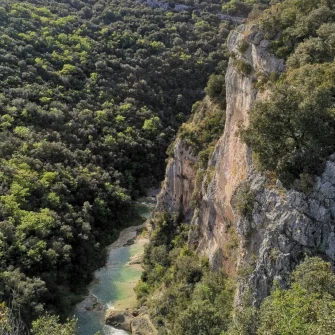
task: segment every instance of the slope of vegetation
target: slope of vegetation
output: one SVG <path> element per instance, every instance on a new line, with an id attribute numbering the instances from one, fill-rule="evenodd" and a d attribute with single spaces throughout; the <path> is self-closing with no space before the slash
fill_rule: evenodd
<path id="1" fill-rule="evenodd" d="M 252 306 L 252 302 L 247 294 L 243 300 L 243 305 L 233 310 L 235 285 L 234 278 L 230 278 L 220 270 L 212 272 L 206 259 L 196 254 L 191 246 L 187 245 L 187 238 L 189 230 L 194 228 L 182 223 L 182 218 L 164 213 L 159 213 L 153 220 L 154 229 L 150 243 L 145 251 L 144 266 L 145 270 L 136 289 L 140 304 L 148 305 L 150 314 L 158 329 L 159 334 L 188 335 L 307 335 L 317 334 L 333 335 L 335 331 L 334 325 L 335 309 L 335 275 L 331 264 L 317 257 L 307 258 L 292 273 L 290 286 L 286 289 L 281 288 L 275 283 L 274 288 L 269 297 L 265 299 L 259 309 Z"/>
<path id="2" fill-rule="evenodd" d="M 222 12 L 229 15 L 243 17 L 247 16 L 252 19 L 257 18 L 261 14 L 264 9 L 269 8 L 269 6 L 275 4 L 281 0 L 229 0 L 224 2 L 222 6 Z"/>
<path id="3" fill-rule="evenodd" d="M 148 306 L 152 318 L 158 328 L 160 334 L 189 335 L 212 335 L 219 334 L 223 330 L 227 329 L 231 316 L 234 289 L 234 285 L 222 271 L 212 272 L 206 258 L 196 255 L 193 249 L 186 244 L 189 226 L 182 224 L 181 218 L 176 215 L 170 215 L 166 213 L 161 213 L 156 215 L 152 222 L 155 228 L 150 243 L 145 250 L 144 265 L 144 270 L 141 281 L 137 285 L 136 290 L 140 303 Z"/>
<path id="4" fill-rule="evenodd" d="M 190 226 L 183 223 L 182 217 L 176 213 L 172 215 L 165 213 L 157 213 L 151 222 L 154 228 L 149 245 L 145 248 L 144 265 L 144 271 L 141 279 L 136 288 L 138 300 L 149 307 L 151 317 L 156 324 L 160 334 L 166 334 L 170 331 L 174 334 L 193 335 L 210 335 L 219 334 L 223 329 L 227 329 L 231 316 L 234 285 L 222 271 L 213 273 L 210 268 L 207 259 L 197 255 L 191 246 L 186 245 Z M 195 167 L 196 171 L 195 189 L 192 198 L 195 207 L 199 205 L 201 186 L 206 174 L 208 161 L 213 151 L 215 144 L 223 132 L 225 121 L 225 96 L 224 75 L 211 75 L 205 90 L 207 94 L 205 99 L 194 104 L 191 119 L 180 127 L 177 137 L 185 142 L 198 157 Z M 161 294 L 157 293 L 162 290 Z"/>
<path id="5" fill-rule="evenodd" d="M 241 335 L 286 335 L 335 334 L 334 322 L 335 312 L 334 271 L 331 264 L 317 257 L 306 258 L 293 272 L 287 288 L 279 287 L 276 281 L 270 296 L 266 298 L 259 309 L 253 306 L 252 294 L 246 294 L 241 305 L 234 309 L 234 278 L 229 278 L 222 272 L 212 272 L 205 259 L 198 255 L 188 242 L 188 238 L 197 227 L 182 224 L 184 218 L 157 212 L 153 222 L 152 240 L 146 250 L 144 262 L 145 270 L 137 289 L 139 303 L 147 306 L 160 334 L 182 335 L 186 334 Z M 272 42 L 272 50 L 277 56 L 286 59 L 287 71 L 278 79 L 277 73 L 270 76 L 272 82 L 269 86 L 269 100 L 257 102 L 250 114 L 250 126 L 242 131 L 243 138 L 252 148 L 262 170 L 274 171 L 285 185 L 292 185 L 297 178 L 308 180 L 310 176 L 321 172 L 325 161 L 329 155 L 335 152 L 334 65 L 334 2 L 325 0 L 284 0 L 262 13 L 257 22 L 264 36 Z M 207 127 L 215 117 L 213 111 L 203 114 L 204 106 L 203 102 L 195 105 L 191 119 L 180 128 L 179 136 L 191 146 L 198 155 L 199 186 L 203 183 L 211 150 L 220 131 Z M 251 12 L 252 1 L 231 1 L 222 8 L 232 8 L 231 14 L 245 15 Z M 219 74 L 211 78 L 207 93 L 221 96 L 221 78 Z M 252 195 L 246 188 L 241 211 L 246 217 L 252 206 Z M 241 3 L 249 8 L 240 12 L 236 10 Z M 212 135 L 208 129 L 214 130 Z M 209 154 L 205 154 L 208 147 Z"/>
<path id="6" fill-rule="evenodd" d="M 287 186 L 292 184 L 295 179 L 301 176 L 312 175 L 320 173 L 326 158 L 335 151 L 335 111 L 334 107 L 335 87 L 335 65 L 334 61 L 335 35 L 335 13 L 333 1 L 288 0 L 273 7 L 262 15 L 260 22 L 260 29 L 264 32 L 265 38 L 272 39 L 272 47 L 277 56 L 286 58 L 287 70 L 273 88 L 269 100 L 257 102 L 250 114 L 250 126 L 243 134 L 245 140 L 253 149 L 262 168 L 276 172 L 281 181 Z"/>
<path id="7" fill-rule="evenodd" d="M 10 308 L 0 304 L 0 332 L 9 335 L 26 332 L 27 328 L 18 317 L 20 313 L 36 335 L 54 334 L 75 335 L 75 320 L 60 325 L 59 318 L 44 312 L 67 314 L 101 258 L 103 248 L 134 215 L 132 200 L 162 178 L 166 149 L 177 129 L 186 119 L 193 103 L 203 97 L 205 84 L 209 78 L 206 91 L 214 108 L 206 111 L 208 99 L 196 104 L 190 121 L 182 126 L 179 134 L 199 155 L 196 193 L 192 196 L 195 205 L 213 147 L 224 126 L 224 109 L 223 74 L 226 65 L 223 42 L 231 27 L 220 22 L 216 11 L 222 2 L 201 3 L 202 11 L 185 11 L 178 13 L 147 7 L 134 1 L 82 0 L 0 0 L 0 216 L 0 301 L 6 301 Z M 259 335 L 334 334 L 333 322 L 335 313 L 334 275 L 330 265 L 317 258 L 308 259 L 293 273 L 291 286 L 286 290 L 276 287 L 259 310 L 252 307 L 246 296 L 244 308 L 233 313 L 234 284 L 224 273 L 211 271 L 206 259 L 199 257 L 187 242 L 189 227 L 182 224 L 182 218 L 161 213 L 155 217 L 152 240 L 146 250 L 142 280 L 136 289 L 141 304 L 146 304 L 161 334 L 187 335 L 200 334 Z M 287 71 L 274 85 L 271 99 L 256 104 L 250 115 L 250 127 L 242 132 L 244 139 L 253 149 L 262 169 L 275 171 L 284 184 L 290 185 L 299 176 L 318 173 L 328 155 L 335 151 L 334 69 L 334 5 L 332 0 L 232 1 L 223 4 L 223 12 L 234 15 L 258 17 L 263 9 L 274 3 L 279 3 L 260 16 L 259 25 L 272 44 L 273 53 L 287 60 Z M 194 5 L 193 1 L 184 0 L 185 5 Z"/>
<path id="8" fill-rule="evenodd" d="M 276 285 L 269 297 L 265 300 L 258 311 L 254 308 L 245 306 L 238 311 L 234 321 L 230 327 L 230 330 L 222 335 L 307 335 L 318 334 L 331 335 L 335 333 L 335 326 L 334 322 L 335 312 L 335 293 L 334 289 L 335 277 L 331 264 L 324 261 L 317 257 L 308 258 L 301 264 L 296 269 L 292 274 L 290 287 L 286 290 L 280 288 Z"/>
<path id="9" fill-rule="evenodd" d="M 102 249 L 133 216 L 132 199 L 162 178 L 166 148 L 179 125 L 184 121 L 193 103 L 200 98 L 209 75 L 224 66 L 222 45 L 228 30 L 215 14 L 186 12 L 176 13 L 150 8 L 132 1 L 53 0 L 9 1 L 0 0 L 0 178 L 1 182 L 0 227 L 0 300 L 10 301 L 16 310 L 20 308 L 24 320 L 31 321 L 46 310 L 67 313 L 75 299 L 75 295 L 91 277 L 91 272 L 98 264 Z"/>

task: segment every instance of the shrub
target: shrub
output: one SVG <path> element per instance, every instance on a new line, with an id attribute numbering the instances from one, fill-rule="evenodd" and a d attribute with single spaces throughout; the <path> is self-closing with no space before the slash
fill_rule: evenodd
<path id="1" fill-rule="evenodd" d="M 149 285 L 146 283 L 142 281 L 139 281 L 135 287 L 135 289 L 136 295 L 138 300 L 140 300 L 145 297 L 150 293 Z"/>
<path id="2" fill-rule="evenodd" d="M 76 335 L 77 333 L 76 328 L 77 320 L 73 318 L 74 319 L 69 319 L 63 324 L 59 323 L 59 318 L 55 316 L 47 314 L 39 318 L 33 322 L 32 329 L 31 331 L 33 335 Z"/>
<path id="3" fill-rule="evenodd" d="M 243 300 L 243 306 L 235 311 L 235 316 L 230 325 L 228 331 L 220 335 L 313 335 L 333 335 L 335 331 L 334 316 L 335 318 L 335 276 L 331 264 L 317 257 L 308 258 L 295 269 L 291 276 L 291 285 L 287 290 L 279 288 L 276 283 L 270 296 L 265 299 L 261 305 L 260 309 L 251 306 L 250 296 L 246 295 L 247 300 Z"/>
<path id="4" fill-rule="evenodd" d="M 236 207 L 238 213 L 244 217 L 248 219 L 251 219 L 255 201 L 255 197 L 253 192 L 252 192 L 250 188 L 250 184 L 246 183 L 244 183 L 238 188 L 237 193 L 235 199 L 235 209 Z"/>
<path id="5" fill-rule="evenodd" d="M 322 334 L 327 335 L 335 334 L 335 324 L 331 321 L 335 315 L 334 286 L 335 280 L 335 276 L 331 268 L 331 264 L 323 261 L 320 258 L 314 257 L 306 260 L 296 268 L 292 275 L 292 286 L 287 290 L 283 290 L 276 286 L 274 290 L 269 297 L 265 299 L 260 310 L 260 326 L 258 330 L 259 335 L 291 334 L 302 335 Z"/>
<path id="6" fill-rule="evenodd" d="M 333 107 L 333 99 L 335 83 L 335 65 L 323 64 L 321 65 L 307 65 L 290 73 L 285 80 L 277 83 L 270 98 L 265 101 L 258 101 L 250 112 L 250 121 L 249 128 L 242 131 L 242 137 L 252 148 L 262 168 L 275 172 L 284 185 L 288 186 L 292 185 L 294 179 L 299 177 L 301 173 L 316 174 L 321 173 L 326 157 L 335 151 L 335 115 Z"/>
<path id="7" fill-rule="evenodd" d="M 241 59 L 236 59 L 233 61 L 233 65 L 238 72 L 242 74 L 247 75 L 251 74 L 252 70 L 252 66 L 246 62 Z"/>
<path id="8" fill-rule="evenodd" d="M 247 42 L 243 39 L 239 42 L 238 47 L 238 51 L 243 54 L 244 53 L 248 50 L 249 46 L 249 43 Z"/>
<path id="9" fill-rule="evenodd" d="M 223 75 L 218 75 L 212 74 L 209 78 L 207 85 L 205 89 L 206 93 L 210 98 L 214 99 L 219 97 L 224 99 L 225 95 L 225 79 Z"/>
<path id="10" fill-rule="evenodd" d="M 6 306 L 4 302 L 3 302 L 1 303 L 0 304 L 0 334 L 5 335 L 23 335 L 28 334 L 28 329 L 24 322 L 22 321 L 19 313 L 13 309 Z"/>

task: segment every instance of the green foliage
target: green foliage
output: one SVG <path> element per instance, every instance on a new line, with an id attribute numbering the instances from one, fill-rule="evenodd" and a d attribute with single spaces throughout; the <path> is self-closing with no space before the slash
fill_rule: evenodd
<path id="1" fill-rule="evenodd" d="M 263 10 L 268 7 L 269 3 L 273 3 L 276 1 L 266 0 L 230 0 L 226 2 L 225 2 L 222 7 L 222 12 L 229 15 L 236 16 L 245 17 L 254 10 L 255 11 L 256 9 Z"/>
<path id="2" fill-rule="evenodd" d="M 224 110 L 225 107 L 225 103 L 226 99 L 225 96 L 226 90 L 225 83 L 225 79 L 223 75 L 218 75 L 212 74 L 209 78 L 205 91 L 208 96 L 215 101 L 217 101 L 221 105 Z"/>
<path id="3" fill-rule="evenodd" d="M 189 121 L 181 126 L 178 133 L 178 138 L 186 142 L 197 156 L 197 161 L 194 167 L 196 171 L 196 178 L 193 192 L 191 197 L 192 205 L 197 208 L 200 204 L 202 183 L 205 177 L 208 183 L 213 175 L 214 170 L 208 167 L 208 163 L 217 141 L 223 133 L 225 122 L 225 111 L 221 108 L 225 107 L 225 88 L 223 82 L 224 78 L 221 74 L 220 76 L 212 75 L 209 80 L 206 89 L 208 96 L 203 101 L 195 103 L 192 110 L 192 116 Z M 211 95 L 212 99 L 209 98 Z"/>
<path id="4" fill-rule="evenodd" d="M 194 102 L 202 97 L 208 77 L 223 65 L 224 49 L 219 29 L 220 19 L 211 13 L 218 11 L 210 4 L 201 5 L 202 12 L 194 16 L 190 10 L 180 13 L 151 8 L 130 0 L 119 2 L 100 0 L 67 1 L 41 0 L 22 1 L 0 0 L 0 128 L 0 176 L 1 182 L 0 201 L 0 301 L 13 301 L 13 306 L 22 311 L 22 316 L 28 324 L 46 311 L 67 315 L 76 301 L 76 296 L 91 279 L 92 273 L 104 257 L 103 247 L 116 237 L 120 228 L 132 222 L 134 215 L 132 200 L 162 179 L 166 157 L 164 152 L 179 126 L 186 118 Z M 155 267 L 156 276 L 160 275 L 164 264 Z M 157 256 L 164 257 L 164 250 L 159 248 Z"/>
<path id="5" fill-rule="evenodd" d="M 216 308 L 210 304 L 206 301 L 194 301 L 186 310 L 182 311 L 179 317 L 176 322 L 175 330 L 174 334 L 195 335 L 195 334 L 202 335 L 213 335 L 220 334 L 220 330 L 224 329 L 224 321 Z"/>
<path id="6" fill-rule="evenodd" d="M 258 22 L 259 28 L 263 32 L 266 39 L 271 40 L 274 53 L 279 57 L 286 58 L 287 73 L 279 80 L 277 75 L 270 76 L 272 94 L 267 100 L 256 103 L 250 114 L 250 127 L 242 134 L 244 139 L 253 149 L 260 164 L 263 169 L 274 171 L 283 183 L 287 186 L 291 186 L 295 180 L 301 176 L 315 175 L 321 172 L 326 157 L 335 151 L 335 118 L 332 100 L 334 93 L 334 54 L 335 14 L 333 1 L 287 0 L 273 6 L 262 15 Z M 256 88 L 262 88 L 267 81 L 265 77 L 258 80 Z M 305 181 L 301 179 L 300 186 L 296 183 L 301 189 L 306 189 Z"/>
<path id="7" fill-rule="evenodd" d="M 315 292 L 307 290 L 295 282 L 289 290 L 285 291 L 276 288 L 270 298 L 266 299 L 261 308 L 260 327 L 258 331 L 258 335 L 273 334 L 281 334 L 286 335 L 295 334 L 299 335 L 326 334 L 333 334 L 335 330 L 334 324 L 329 324 L 329 320 L 333 318 L 335 314 L 335 302 L 333 297 L 324 292 L 321 295 Z"/>
<path id="8" fill-rule="evenodd" d="M 317 257 L 309 257 L 296 268 L 291 277 L 293 282 L 299 284 L 300 287 L 314 294 L 318 294 L 320 296 L 327 294 L 335 298 L 335 276 L 331 264 Z"/>
<path id="9" fill-rule="evenodd" d="M 270 296 L 265 299 L 259 310 L 253 307 L 247 305 L 242 308 L 237 310 L 235 317 L 226 335 L 301 335 L 324 334 L 329 335 L 334 334 L 335 329 L 333 321 L 335 314 L 335 293 L 334 288 L 335 276 L 331 264 L 324 261 L 317 257 L 308 258 L 296 268 L 291 277 L 293 281 L 287 290 L 279 288 L 276 284 Z"/>
<path id="10" fill-rule="evenodd" d="M 1 303 L 0 304 L 0 333 L 3 335 L 24 335 L 28 333 L 28 330 L 26 326 L 22 321 L 19 313 L 15 313 L 11 308 L 7 307 L 5 303 L 3 302 Z"/>
<path id="11" fill-rule="evenodd" d="M 235 59 L 233 62 L 233 66 L 235 67 L 238 72 L 244 75 L 249 75 L 252 71 L 252 66 L 243 60 L 241 59 Z"/>
<path id="12" fill-rule="evenodd" d="M 241 184 L 237 191 L 234 201 L 234 205 L 238 213 L 249 220 L 251 217 L 255 202 L 255 196 L 248 183 L 244 183 L 242 184 Z"/>
<path id="13" fill-rule="evenodd" d="M 193 148 L 194 152 L 201 156 L 210 147 L 214 146 L 218 138 L 222 135 L 225 122 L 225 112 L 218 106 L 207 101 L 203 101 L 195 104 L 193 107 L 193 115 L 189 121 L 181 126 L 178 133 L 178 137 L 183 140 Z M 201 157 L 202 161 L 207 163 L 206 157 Z"/>
<path id="14" fill-rule="evenodd" d="M 242 306 L 244 307 L 238 309 L 235 314 L 233 321 L 229 327 L 228 331 L 220 335 L 256 335 L 259 324 L 259 311 L 254 307 L 246 306 Z"/>
<path id="15" fill-rule="evenodd" d="M 325 63 L 318 65 L 307 65 L 293 71 L 283 80 L 276 85 L 269 100 L 257 102 L 250 113 L 250 125 L 248 129 L 242 132 L 243 139 L 253 148 L 262 167 L 276 172 L 278 176 L 285 185 L 292 185 L 293 180 L 303 173 L 315 174 L 320 172 L 322 164 L 329 154 L 335 151 L 335 117 L 332 99 L 334 92 L 334 80 L 335 68 L 334 64 Z"/>
<path id="16" fill-rule="evenodd" d="M 76 323 L 77 323 L 76 319 L 69 319 L 63 324 L 60 323 L 58 317 L 50 315 L 44 315 L 39 318 L 33 322 L 31 331 L 33 335 L 75 335 L 77 334 L 76 329 Z"/>
<path id="17" fill-rule="evenodd" d="M 150 243 L 146 249 L 144 260 L 144 270 L 141 281 L 136 288 L 137 295 L 141 302 L 149 306 L 150 313 L 160 332 L 164 333 L 164 329 L 170 329 L 174 335 L 190 334 L 220 334 L 221 330 L 227 328 L 230 318 L 233 301 L 234 286 L 222 271 L 214 272 L 210 271 L 206 260 L 198 256 L 185 244 L 190 227 L 186 225 L 180 225 L 180 218 L 172 217 L 165 213 L 156 215 L 153 222 L 155 229 Z M 156 290 L 161 292 L 156 298 Z"/>
<path id="18" fill-rule="evenodd" d="M 246 42 L 243 38 L 239 43 L 238 47 L 238 51 L 243 54 L 244 53 L 248 50 L 249 46 L 250 46 L 248 42 Z"/>
<path id="19" fill-rule="evenodd" d="M 331 50 L 333 41 L 329 32 L 334 32 L 330 22 L 334 22 L 334 2 L 326 0 L 322 1 L 304 0 L 287 0 L 277 4 L 267 11 L 262 16 L 260 20 L 260 28 L 264 31 L 266 39 L 274 39 L 273 48 L 278 57 L 287 58 L 295 50 L 296 56 L 300 55 L 290 62 L 297 63 L 333 61 L 333 55 Z"/>

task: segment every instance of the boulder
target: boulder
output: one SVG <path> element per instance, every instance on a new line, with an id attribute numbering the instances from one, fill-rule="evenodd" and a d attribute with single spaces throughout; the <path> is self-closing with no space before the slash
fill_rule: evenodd
<path id="1" fill-rule="evenodd" d="M 120 311 L 112 309 L 111 309 L 107 311 L 105 318 L 105 323 L 115 328 L 125 330 L 131 332 L 131 323 L 134 318 L 135 314 L 134 311 L 130 310 Z"/>
<path id="2" fill-rule="evenodd" d="M 142 264 L 143 259 L 143 255 L 139 254 L 132 256 L 128 262 L 127 261 L 127 265 Z"/>

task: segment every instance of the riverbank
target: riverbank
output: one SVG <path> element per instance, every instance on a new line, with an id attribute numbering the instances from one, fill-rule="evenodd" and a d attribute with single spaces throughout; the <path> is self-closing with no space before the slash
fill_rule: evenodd
<path id="1" fill-rule="evenodd" d="M 148 243 L 148 239 L 146 231 L 146 226 L 145 224 L 135 230 L 136 235 L 134 238 L 132 229 L 122 232 L 122 236 L 120 233 L 120 238 L 109 248 L 114 249 L 119 248 L 127 245 L 131 246 L 131 255 L 128 262 L 123 266 L 131 272 L 142 272 L 143 271 L 141 263 L 143 258 L 144 246 Z M 120 293 L 119 299 L 115 301 L 114 306 L 115 309 L 120 310 L 135 308 L 137 303 L 136 296 L 134 289 L 139 279 L 140 278 L 134 278 L 134 280 L 127 280 L 116 284 L 118 290 Z M 129 227 L 132 228 L 137 228 L 135 227 Z"/>
<path id="2" fill-rule="evenodd" d="M 136 306 L 136 295 L 134 291 L 134 287 L 140 278 L 142 271 L 140 260 L 143 253 L 147 238 L 143 231 L 146 227 L 146 223 L 136 226 L 131 226 L 121 231 L 118 239 L 109 246 L 107 250 L 107 258 L 105 266 L 94 272 L 94 279 L 88 287 L 89 294 L 83 301 L 76 305 L 75 311 L 75 315 L 78 319 L 78 335 L 93 335 L 100 330 L 101 335 L 126 335 L 127 332 L 105 325 L 105 315 L 106 311 L 112 308 L 116 308 L 120 310 L 132 308 Z M 138 199 L 137 205 L 138 213 L 145 218 L 148 219 L 156 202 L 154 197 Z"/>

